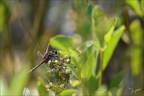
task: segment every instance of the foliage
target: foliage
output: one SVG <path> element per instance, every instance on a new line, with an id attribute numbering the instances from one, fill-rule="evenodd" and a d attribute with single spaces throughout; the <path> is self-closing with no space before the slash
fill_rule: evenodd
<path id="1" fill-rule="evenodd" d="M 119 13 L 115 16 L 108 16 L 103 9 L 99 6 L 94 4 L 92 1 L 83 0 L 77 3 L 71 1 L 70 3 L 73 10 L 72 16 L 74 16 L 72 19 L 75 26 L 75 30 L 74 35 L 67 36 L 60 34 L 55 35 L 57 31 L 61 31 L 59 27 L 57 28 L 53 28 L 52 30 L 58 30 L 47 33 L 42 30 L 39 30 L 44 27 L 36 28 L 41 25 L 45 22 L 40 22 L 45 14 L 41 12 L 43 8 L 43 10 L 49 6 L 42 7 L 39 4 L 40 8 L 35 15 L 37 15 L 34 20 L 34 27 L 30 29 L 34 33 L 29 32 L 24 36 L 30 35 L 33 43 L 27 44 L 26 45 L 26 51 L 23 53 L 25 57 L 21 59 L 20 67 L 19 71 L 13 67 L 18 65 L 14 64 L 16 58 L 12 49 L 11 35 L 8 28 L 8 20 L 10 17 L 9 10 L 7 15 L 6 10 L 8 10 L 7 6 L 3 0 L 0 4 L 0 8 L 2 16 L 0 23 L 0 37 L 5 39 L 0 46 L 1 52 L 1 60 L 3 64 L 2 66 L 4 69 L 2 70 L 3 74 L 0 80 L 0 85 L 2 89 L 1 95 L 22 95 L 26 96 L 31 94 L 29 88 L 24 88 L 34 81 L 37 83 L 37 88 L 35 88 L 40 96 L 44 95 L 49 96 L 51 95 L 53 90 L 55 95 L 66 96 L 70 96 L 74 95 L 79 96 L 101 96 L 105 96 L 127 95 L 123 92 L 129 85 L 125 83 L 129 80 L 129 74 L 126 72 L 132 71 L 131 75 L 133 79 L 137 78 L 141 80 L 141 76 L 143 71 L 142 67 L 143 62 L 143 33 L 144 33 L 142 25 L 140 21 L 144 17 L 143 0 L 132 1 L 128 0 L 125 1 L 125 9 L 123 13 Z M 38 48 L 36 46 L 42 45 L 41 51 L 47 45 L 47 41 L 49 41 L 50 46 L 55 49 L 59 51 L 59 56 L 48 61 L 45 70 L 34 71 L 31 76 L 27 75 L 29 69 L 28 65 L 32 64 L 37 62 L 37 57 L 30 54 L 35 54 Z M 132 11 L 141 19 L 139 20 L 127 21 L 128 10 Z M 125 67 L 124 65 L 128 66 L 125 72 L 123 68 L 119 70 L 119 63 Z M 113 71 L 110 73 L 106 73 L 109 67 L 111 67 L 110 71 Z M 6 66 L 5 63 L 9 63 L 8 69 Z M 104 81 L 109 79 L 107 79 L 107 74 L 110 79 L 109 81 Z M 23 42 L 29 43 L 25 38 Z M 114 70 L 118 70 L 112 74 L 111 74 Z M 60 11 L 61 15 L 64 12 Z M 38 79 L 34 77 L 39 76 Z M 31 45 L 29 48 L 27 45 Z M 10 73 L 10 70 L 14 70 Z M 11 78 L 9 80 L 5 78 Z M 51 31 L 51 28 L 50 29 L 47 31 Z M 38 44 L 35 43 L 38 41 Z M 56 23 L 60 21 L 56 21 Z M 6 47 L 9 46 L 9 48 Z"/>

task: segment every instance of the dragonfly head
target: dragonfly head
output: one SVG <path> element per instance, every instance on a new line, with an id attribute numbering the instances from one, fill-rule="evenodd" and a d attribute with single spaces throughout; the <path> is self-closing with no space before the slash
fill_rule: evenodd
<path id="1" fill-rule="evenodd" d="M 51 53 L 50 54 L 53 56 L 58 56 L 59 54 L 58 50 L 53 50 L 49 52 Z"/>
<path id="2" fill-rule="evenodd" d="M 59 59 L 60 55 L 58 51 L 59 50 L 53 50 L 48 53 L 48 58 L 47 59 L 49 60 L 54 59 L 52 60 Z"/>

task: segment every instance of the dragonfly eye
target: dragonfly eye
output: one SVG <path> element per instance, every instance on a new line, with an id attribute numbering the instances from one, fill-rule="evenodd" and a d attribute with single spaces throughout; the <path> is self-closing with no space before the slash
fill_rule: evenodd
<path id="1" fill-rule="evenodd" d="M 52 53 L 54 54 L 58 54 L 57 50 L 53 50 Z"/>

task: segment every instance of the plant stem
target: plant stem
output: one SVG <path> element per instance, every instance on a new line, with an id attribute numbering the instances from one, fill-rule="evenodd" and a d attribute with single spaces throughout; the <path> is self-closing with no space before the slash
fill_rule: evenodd
<path id="1" fill-rule="evenodd" d="M 82 81 L 82 96 L 86 96 L 86 88 L 85 81 L 86 80 Z"/>
<path id="2" fill-rule="evenodd" d="M 104 52 L 103 48 L 100 52 L 100 77 L 99 82 L 99 86 L 101 86 L 102 82 L 103 70 L 103 56 Z"/>

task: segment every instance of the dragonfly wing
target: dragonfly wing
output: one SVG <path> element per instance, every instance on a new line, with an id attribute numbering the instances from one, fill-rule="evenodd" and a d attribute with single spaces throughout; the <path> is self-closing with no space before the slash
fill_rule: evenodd
<path id="1" fill-rule="evenodd" d="M 48 52 L 49 46 L 49 42 L 45 53 L 46 55 Z"/>
<path id="2" fill-rule="evenodd" d="M 49 65 L 47 64 L 45 64 L 46 71 L 49 72 L 51 71 Z"/>
<path id="3" fill-rule="evenodd" d="M 42 55 L 40 51 L 38 51 L 37 54 L 40 61 L 45 57 Z"/>

